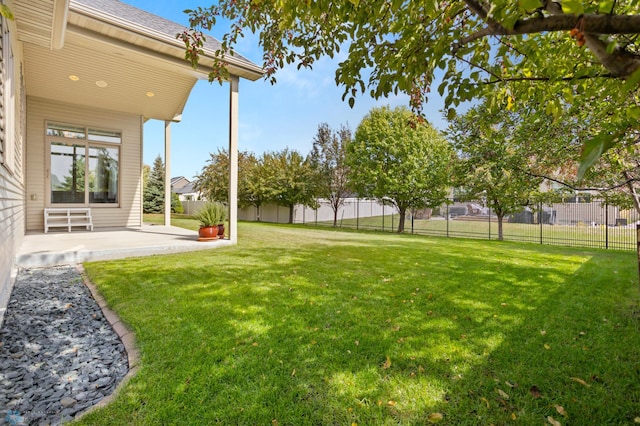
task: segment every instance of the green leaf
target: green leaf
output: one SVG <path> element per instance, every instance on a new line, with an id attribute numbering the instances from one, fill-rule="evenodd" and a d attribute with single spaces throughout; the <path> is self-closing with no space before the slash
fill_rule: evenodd
<path id="1" fill-rule="evenodd" d="M 614 0 L 603 0 L 599 2 L 598 7 L 599 12 L 604 14 L 608 14 L 612 12 L 614 5 Z"/>
<path id="2" fill-rule="evenodd" d="M 581 0 L 562 0 L 562 11 L 566 14 L 571 14 L 580 15 L 584 13 L 584 7 Z"/>
<path id="3" fill-rule="evenodd" d="M 597 135 L 584 143 L 580 159 L 581 161 L 578 169 L 578 173 L 577 177 L 580 182 L 583 179 L 586 172 L 602 155 L 605 152 L 614 145 L 614 140 L 618 134 L 605 133 Z"/>
<path id="4" fill-rule="evenodd" d="M 639 82 L 640 84 L 640 68 L 639 68 L 629 76 L 625 82 L 624 87 L 623 86 L 624 91 L 628 91 L 636 89 L 638 85 Z"/>
<path id="5" fill-rule="evenodd" d="M 637 106 L 633 105 L 635 106 L 630 106 L 626 111 L 627 117 L 631 119 L 636 120 L 640 119 L 640 106 Z"/>
<path id="6" fill-rule="evenodd" d="M 454 119 L 456 117 L 457 113 L 455 109 L 453 108 L 449 108 L 447 112 L 447 119 L 450 120 Z"/>
<path id="7" fill-rule="evenodd" d="M 529 12 L 537 9 L 542 6 L 540 0 L 519 0 L 519 6 L 524 10 Z"/>
<path id="8" fill-rule="evenodd" d="M 14 20 L 14 16 L 10 9 L 7 5 L 3 4 L 0 4 L 0 15 L 1 15 L 7 19 L 10 20 Z"/>

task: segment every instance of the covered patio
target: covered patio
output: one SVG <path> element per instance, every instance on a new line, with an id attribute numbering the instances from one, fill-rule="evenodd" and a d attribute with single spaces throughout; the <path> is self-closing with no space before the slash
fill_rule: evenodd
<path id="1" fill-rule="evenodd" d="M 117 259 L 186 252 L 224 247 L 234 244 L 229 239 L 223 239 L 207 242 L 197 242 L 197 232 L 173 226 L 155 225 L 145 225 L 141 227 L 129 228 L 102 228 L 92 231 L 54 232 L 45 233 L 34 231 L 26 234 L 16 257 L 17 267 L 46 267 L 58 265 L 77 264 L 90 261 L 113 260 Z"/>

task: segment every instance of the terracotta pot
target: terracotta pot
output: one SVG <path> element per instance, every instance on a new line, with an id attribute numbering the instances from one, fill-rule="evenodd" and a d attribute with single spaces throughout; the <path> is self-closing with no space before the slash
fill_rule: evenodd
<path id="1" fill-rule="evenodd" d="M 199 237 L 202 238 L 217 238 L 218 232 L 218 227 L 216 226 L 208 226 L 206 227 L 200 227 L 199 230 Z"/>

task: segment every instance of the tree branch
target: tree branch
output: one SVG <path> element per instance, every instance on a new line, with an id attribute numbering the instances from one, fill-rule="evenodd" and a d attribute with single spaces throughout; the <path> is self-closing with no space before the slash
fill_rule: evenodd
<path id="1" fill-rule="evenodd" d="M 629 177 L 623 182 L 617 184 L 610 187 L 575 187 L 568 183 L 564 181 L 550 177 L 545 175 L 541 175 L 530 172 L 523 170 L 524 173 L 532 177 L 541 178 L 557 183 L 570 189 L 574 191 L 592 191 L 605 192 L 621 188 L 622 187 L 627 186 L 631 187 L 630 185 L 634 182 L 640 182 L 640 178 Z"/>
<path id="2" fill-rule="evenodd" d="M 532 81 L 548 81 L 553 80 L 549 77 L 512 77 L 510 78 L 506 77 L 493 80 L 487 81 L 483 83 L 489 85 L 504 82 Z M 552 79 L 555 81 L 567 81 L 582 80 L 594 78 L 618 78 L 612 74 L 601 74 L 599 75 L 592 76 L 568 77 L 564 77 L 560 79 Z"/>
<path id="3" fill-rule="evenodd" d="M 517 35 L 546 32 L 568 31 L 575 27 L 579 17 L 571 14 L 562 14 L 530 18 L 516 22 L 513 29 L 507 29 L 495 21 L 480 14 L 470 5 L 469 8 L 481 18 L 486 21 L 488 26 L 460 40 L 459 44 L 463 45 L 487 36 L 510 35 Z M 586 33 L 599 34 L 636 34 L 640 25 L 640 15 L 612 15 L 586 14 L 581 16 L 582 20 L 582 31 Z M 474 1 L 466 0 L 468 5 Z"/>

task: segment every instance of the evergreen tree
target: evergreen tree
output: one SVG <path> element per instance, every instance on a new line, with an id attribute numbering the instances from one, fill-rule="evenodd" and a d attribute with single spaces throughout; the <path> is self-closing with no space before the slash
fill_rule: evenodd
<path id="1" fill-rule="evenodd" d="M 158 155 L 153 164 L 143 196 L 143 213 L 164 213 L 164 165 L 161 157 Z"/>

